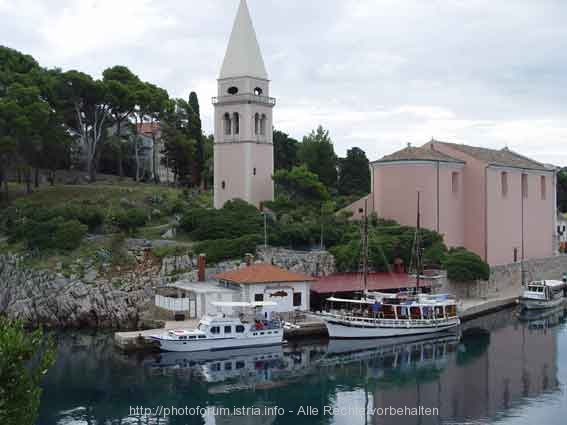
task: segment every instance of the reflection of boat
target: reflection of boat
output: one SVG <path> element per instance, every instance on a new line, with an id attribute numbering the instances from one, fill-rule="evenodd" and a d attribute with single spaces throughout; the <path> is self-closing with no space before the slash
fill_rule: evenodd
<path id="1" fill-rule="evenodd" d="M 557 307 L 566 301 L 567 289 L 567 283 L 562 281 L 554 280 L 543 280 L 539 281 L 533 281 L 528 284 L 522 295 L 519 299 L 521 306 L 526 309 L 545 309 Z"/>
<path id="2" fill-rule="evenodd" d="M 215 350 L 242 347 L 261 346 L 281 344 L 283 340 L 283 332 L 282 323 L 278 320 L 265 319 L 256 315 L 254 320 L 246 320 L 243 315 L 239 317 L 227 317 L 223 314 L 214 315 L 206 315 L 200 321 L 197 329 L 175 329 L 156 335 L 149 336 L 151 339 L 158 342 L 162 351 L 190 352 L 194 351 Z M 212 304 L 218 307 L 237 307 L 258 309 L 262 307 L 275 306 L 276 303 L 266 302 L 258 303 L 228 302 L 217 302 Z"/>
<path id="3" fill-rule="evenodd" d="M 528 328 L 533 329 L 548 329 L 556 326 L 562 323 L 564 323 L 567 316 L 567 311 L 564 305 L 560 305 L 554 308 L 539 310 L 530 310 L 520 309 L 518 316 L 519 320 L 527 324 Z"/>

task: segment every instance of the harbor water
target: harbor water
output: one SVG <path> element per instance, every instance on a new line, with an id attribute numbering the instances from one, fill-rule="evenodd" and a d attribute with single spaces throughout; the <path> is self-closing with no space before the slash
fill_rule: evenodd
<path id="1" fill-rule="evenodd" d="M 322 340 L 292 342 L 283 346 L 199 353 L 141 353 L 126 355 L 115 349 L 110 334 L 69 333 L 58 335 L 58 360 L 45 378 L 38 425 L 211 424 L 458 424 L 564 424 L 567 416 L 567 327 L 565 323 L 567 311 L 560 309 L 543 316 L 519 318 L 515 310 L 505 310 L 467 322 L 458 334 L 443 334 L 419 340 L 326 341 Z"/>

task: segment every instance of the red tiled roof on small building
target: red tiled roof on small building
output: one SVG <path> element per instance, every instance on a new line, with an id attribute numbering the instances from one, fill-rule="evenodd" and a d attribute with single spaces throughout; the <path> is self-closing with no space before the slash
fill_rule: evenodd
<path id="1" fill-rule="evenodd" d="M 225 281 L 242 284 L 271 283 L 298 282 L 308 282 L 316 280 L 313 277 L 300 273 L 289 271 L 273 265 L 264 263 L 259 263 L 243 267 L 239 269 L 221 273 L 214 276 L 215 279 Z"/>
<path id="2" fill-rule="evenodd" d="M 311 286 L 311 290 L 317 293 L 324 294 L 361 291 L 363 288 L 363 277 L 361 273 L 336 273 L 317 279 Z M 393 290 L 414 287 L 416 279 L 405 273 L 374 272 L 368 274 L 367 285 L 367 289 L 373 291 L 380 291 Z M 430 287 L 430 282 L 426 281 L 421 281 L 420 286 L 425 287 Z"/>
<path id="3" fill-rule="evenodd" d="M 158 122 L 150 122 L 148 123 L 141 123 L 137 124 L 137 129 L 139 133 L 143 134 L 147 134 L 152 135 L 150 134 L 156 133 L 160 131 L 160 123 Z"/>

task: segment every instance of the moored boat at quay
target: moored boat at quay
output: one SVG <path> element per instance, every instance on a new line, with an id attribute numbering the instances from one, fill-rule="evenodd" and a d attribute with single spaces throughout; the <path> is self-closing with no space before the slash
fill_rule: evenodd
<path id="1" fill-rule="evenodd" d="M 567 283 L 565 280 L 561 281 L 557 280 L 543 280 L 539 281 L 533 281 L 528 284 L 519 300 L 521 307 L 528 310 L 537 310 L 553 308 L 563 304 L 567 299 Z"/>
<path id="2" fill-rule="evenodd" d="M 274 345 L 281 344 L 283 340 L 283 326 L 281 321 L 270 318 L 269 312 L 265 314 L 255 314 L 251 319 L 242 314 L 238 317 L 228 317 L 224 314 L 220 313 L 216 315 L 206 315 L 201 319 L 196 329 L 173 329 L 159 334 L 151 335 L 150 339 L 159 344 L 159 348 L 163 351 L 178 351 L 183 352 L 230 349 L 235 348 Z M 250 303 L 238 302 L 215 302 L 213 306 L 228 308 L 252 308 L 257 312 L 258 308 L 273 307 L 277 303 L 265 302 Z"/>
<path id="3" fill-rule="evenodd" d="M 426 334 L 446 331 L 457 327 L 460 323 L 457 313 L 457 304 L 455 299 L 447 295 L 411 294 L 400 293 L 381 297 L 365 298 L 359 300 L 343 299 L 331 297 L 327 300 L 331 307 L 314 315 L 324 321 L 331 339 L 385 338 L 390 337 Z"/>

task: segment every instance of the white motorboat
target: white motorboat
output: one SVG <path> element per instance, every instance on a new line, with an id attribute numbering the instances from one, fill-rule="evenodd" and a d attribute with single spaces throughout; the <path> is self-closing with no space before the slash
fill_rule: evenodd
<path id="1" fill-rule="evenodd" d="M 542 280 L 540 281 L 532 281 L 527 286 L 519 300 L 520 305 L 525 309 L 532 310 L 554 308 L 564 303 L 567 299 L 567 284 L 565 281 L 553 280 Z"/>
<path id="2" fill-rule="evenodd" d="M 239 317 L 228 317 L 224 314 L 220 313 L 216 315 L 207 315 L 202 318 L 196 329 L 175 329 L 166 331 L 161 334 L 149 336 L 152 340 L 158 343 L 161 350 L 168 351 L 188 352 L 195 351 L 233 349 L 233 348 L 275 345 L 283 343 L 283 330 L 282 321 L 270 319 L 270 315 L 258 314 L 247 320 L 242 313 Z M 277 305 L 272 302 L 245 303 L 241 302 L 217 302 L 212 304 L 217 307 L 232 308 L 236 307 L 257 309 Z"/>

